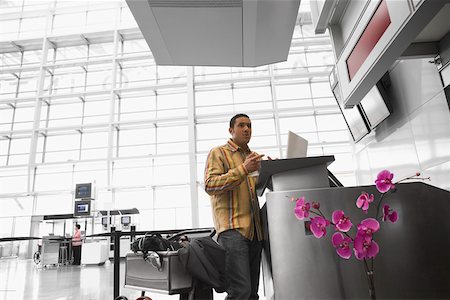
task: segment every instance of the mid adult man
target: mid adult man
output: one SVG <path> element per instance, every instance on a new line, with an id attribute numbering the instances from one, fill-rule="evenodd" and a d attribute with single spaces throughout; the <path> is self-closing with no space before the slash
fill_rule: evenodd
<path id="1" fill-rule="evenodd" d="M 258 299 L 259 274 L 260 268 L 262 231 L 259 205 L 255 189 L 257 176 L 252 176 L 260 167 L 260 160 L 264 156 L 251 151 L 248 146 L 252 134 L 251 119 L 245 114 L 238 114 L 231 118 L 229 125 L 229 131 L 231 137 L 226 144 L 212 149 L 208 156 L 205 171 L 205 190 L 211 197 L 214 225 L 218 235 L 218 241 L 226 250 L 226 270 L 230 285 L 226 299 Z"/>

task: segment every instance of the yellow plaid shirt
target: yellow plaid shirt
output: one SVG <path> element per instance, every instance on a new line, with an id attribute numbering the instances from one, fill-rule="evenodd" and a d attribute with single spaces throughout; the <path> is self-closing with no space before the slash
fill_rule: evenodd
<path id="1" fill-rule="evenodd" d="M 212 149 L 209 154 L 206 163 L 204 180 L 206 192 L 211 196 L 211 203 L 215 228 L 218 233 L 231 229 L 235 229 L 248 239 L 252 240 L 256 236 L 259 241 L 263 239 L 259 205 L 255 187 L 257 181 L 257 177 L 250 177 L 243 164 L 247 155 L 252 152 L 248 149 L 242 149 L 230 139 L 226 144 Z"/>

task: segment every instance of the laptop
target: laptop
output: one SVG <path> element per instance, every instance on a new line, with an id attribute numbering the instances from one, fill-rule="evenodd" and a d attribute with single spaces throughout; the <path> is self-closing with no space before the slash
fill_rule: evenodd
<path id="1" fill-rule="evenodd" d="M 302 158 L 306 157 L 307 153 L 308 141 L 300 136 L 290 131 L 289 130 L 288 135 L 286 157 L 287 159 L 292 158 Z"/>

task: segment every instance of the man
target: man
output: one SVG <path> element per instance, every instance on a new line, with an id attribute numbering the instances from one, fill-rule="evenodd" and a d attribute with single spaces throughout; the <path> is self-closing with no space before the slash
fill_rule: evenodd
<path id="1" fill-rule="evenodd" d="M 238 114 L 230 119 L 229 130 L 231 138 L 226 144 L 212 149 L 208 156 L 205 171 L 205 190 L 211 197 L 211 203 L 215 228 L 218 234 L 218 241 L 226 250 L 226 270 L 230 285 L 226 299 L 258 299 L 258 293 L 261 253 L 261 241 L 263 237 L 261 223 L 259 205 L 255 188 L 257 177 L 251 175 L 260 169 L 260 161 L 263 156 L 251 151 L 248 146 L 251 137 L 252 131 L 250 118 L 245 114 Z"/>

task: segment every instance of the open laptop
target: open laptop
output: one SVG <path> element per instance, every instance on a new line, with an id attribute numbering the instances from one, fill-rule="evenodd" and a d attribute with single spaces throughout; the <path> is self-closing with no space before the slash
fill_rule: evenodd
<path id="1" fill-rule="evenodd" d="M 290 131 L 289 130 L 288 135 L 286 157 L 287 159 L 292 158 L 301 158 L 306 157 L 307 153 L 308 141 L 300 136 Z"/>

